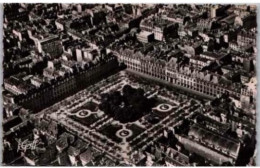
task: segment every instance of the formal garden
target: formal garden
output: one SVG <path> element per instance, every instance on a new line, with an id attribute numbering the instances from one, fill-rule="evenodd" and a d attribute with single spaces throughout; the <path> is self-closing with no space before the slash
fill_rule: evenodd
<path id="1" fill-rule="evenodd" d="M 116 74 L 97 83 L 60 102 L 54 106 L 59 106 L 54 113 L 60 117 L 55 117 L 55 115 L 51 115 L 53 119 L 57 120 L 70 130 L 75 132 L 79 135 L 95 144 L 100 148 L 110 153 L 116 157 L 123 157 L 128 153 L 139 148 L 143 148 L 153 141 L 160 137 L 163 132 L 164 127 L 174 126 L 182 120 L 190 115 L 189 111 L 199 105 L 197 100 L 187 101 L 183 95 L 173 90 L 168 90 L 162 86 L 140 79 L 136 79 L 132 76 L 129 77 L 127 74 Z M 123 151 L 125 155 L 121 155 Z"/>

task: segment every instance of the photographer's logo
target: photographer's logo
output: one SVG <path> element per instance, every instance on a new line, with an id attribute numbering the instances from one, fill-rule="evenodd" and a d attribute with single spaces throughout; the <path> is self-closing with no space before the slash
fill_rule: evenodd
<path id="1" fill-rule="evenodd" d="M 30 141 L 27 139 L 23 141 L 20 139 L 17 140 L 16 138 L 16 140 L 18 144 L 18 146 L 17 151 L 21 151 L 20 150 L 25 152 L 27 150 L 35 150 L 37 145 L 38 145 L 39 141 L 36 139 L 37 140 Z"/>

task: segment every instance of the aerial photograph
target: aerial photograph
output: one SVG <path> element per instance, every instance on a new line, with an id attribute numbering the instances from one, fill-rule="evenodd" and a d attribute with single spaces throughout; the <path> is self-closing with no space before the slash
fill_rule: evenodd
<path id="1" fill-rule="evenodd" d="M 139 166 L 256 166 L 256 109 L 257 87 L 256 66 L 257 48 L 256 44 L 257 28 L 257 6 L 252 4 L 129 4 L 39 3 L 7 3 L 3 5 L 2 41 L 3 46 L 2 121 L 2 166 L 103 166 L 127 167 Z"/>

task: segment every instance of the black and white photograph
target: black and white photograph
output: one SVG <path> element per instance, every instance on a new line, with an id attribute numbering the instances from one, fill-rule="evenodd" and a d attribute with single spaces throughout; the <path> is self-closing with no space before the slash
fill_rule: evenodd
<path id="1" fill-rule="evenodd" d="M 188 166 L 256 166 L 256 140 L 257 70 L 257 4 L 198 4 L 187 3 L 179 4 L 158 2 L 154 3 L 96 3 L 74 3 L 69 3 L 8 3 L 2 4 L 3 15 L 2 30 L 2 108 L 2 166 L 69 166 L 126 167 L 141 166 L 145 167 Z"/>

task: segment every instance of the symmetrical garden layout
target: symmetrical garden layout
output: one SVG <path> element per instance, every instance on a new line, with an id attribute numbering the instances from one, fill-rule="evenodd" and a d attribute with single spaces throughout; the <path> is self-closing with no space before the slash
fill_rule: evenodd
<path id="1" fill-rule="evenodd" d="M 144 80 L 131 76 L 123 71 L 108 78 L 59 102 L 37 114 L 38 118 L 44 113 L 50 120 L 54 120 L 64 127 L 70 132 L 82 139 L 90 143 L 97 149 L 107 154 L 108 157 L 123 160 L 127 163 L 130 162 L 130 156 L 136 151 L 144 150 L 150 144 L 162 136 L 165 129 L 168 128 L 173 128 L 181 123 L 184 118 L 189 118 L 197 110 L 200 105 L 199 101 L 192 98 L 187 99 L 183 98 L 186 96 L 175 91 L 171 91 L 166 89 L 158 89 L 158 85 L 150 83 Z M 134 121 L 130 122 L 121 122 L 114 117 L 106 113 L 99 108 L 102 101 L 102 95 L 109 93 L 109 94 L 117 91 L 122 93 L 123 89 L 126 85 L 134 89 L 142 89 L 145 97 L 148 99 L 153 99 L 153 107 L 146 113 Z"/>

